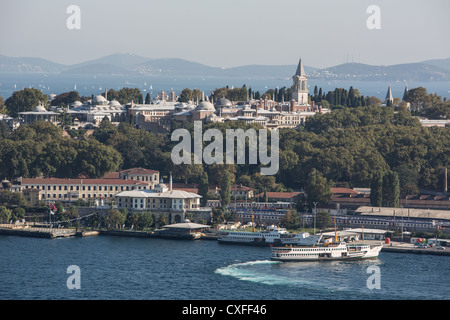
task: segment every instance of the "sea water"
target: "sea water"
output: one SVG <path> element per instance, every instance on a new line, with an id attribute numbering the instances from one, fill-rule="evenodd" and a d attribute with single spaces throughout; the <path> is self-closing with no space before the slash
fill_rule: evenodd
<path id="1" fill-rule="evenodd" d="M 394 300 L 419 299 L 444 300 L 450 297 L 450 257 L 386 252 L 381 252 L 378 259 L 358 261 L 306 262 L 278 262 L 270 260 L 270 248 L 239 245 L 229 245 L 203 240 L 189 241 L 102 236 L 82 238 L 48 239 L 26 238 L 11 236 L 0 236 L 0 300 L 19 299 L 36 300 L 48 299 L 125 300 L 281 300 L 372 300 L 385 299 Z M 80 290 L 70 290 L 66 282 L 71 275 L 68 271 L 69 266 L 78 266 Z M 367 284 L 370 275 L 368 267 L 379 266 L 379 289 L 370 289 Z"/>
<path id="2" fill-rule="evenodd" d="M 58 94 L 70 91 L 77 91 L 82 96 L 88 96 L 101 94 L 110 89 L 119 90 L 125 87 L 132 88 L 139 88 L 145 97 L 148 92 L 153 98 L 162 91 L 169 92 L 173 90 L 178 94 L 185 88 L 198 89 L 208 95 L 217 88 L 228 86 L 230 88 L 240 88 L 245 84 L 247 89 L 251 87 L 254 92 L 265 93 L 268 89 L 272 89 L 293 86 L 291 77 L 281 78 L 242 77 L 182 76 L 177 77 L 165 76 L 156 76 L 134 75 L 130 76 L 82 75 L 47 74 L 13 74 L 1 73 L 0 78 L 0 95 L 6 100 L 13 92 L 26 88 L 33 88 L 41 90 L 45 94 Z M 406 83 L 399 81 L 395 82 L 375 81 L 348 81 L 317 79 L 310 78 L 308 82 L 308 89 L 310 94 L 314 94 L 314 87 L 322 88 L 324 94 L 337 88 L 344 88 L 348 90 L 351 86 L 359 91 L 362 96 L 374 96 L 384 101 L 389 85 L 391 86 L 394 97 L 402 98 Z M 426 88 L 429 93 L 436 93 L 442 97 L 450 98 L 450 82 L 407 82 L 409 89 L 421 86 Z"/>

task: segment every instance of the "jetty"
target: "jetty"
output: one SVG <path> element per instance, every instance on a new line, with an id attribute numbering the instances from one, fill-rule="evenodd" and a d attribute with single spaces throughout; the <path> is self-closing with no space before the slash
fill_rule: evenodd
<path id="1" fill-rule="evenodd" d="M 76 229 L 49 228 L 45 227 L 18 226 L 12 225 L 0 225 L 0 235 L 10 235 L 26 237 L 45 238 L 50 239 L 72 237 L 78 233 Z"/>
<path id="2" fill-rule="evenodd" d="M 384 244 L 381 251 L 384 252 L 410 253 L 415 254 L 440 255 L 443 256 L 450 256 L 450 247 L 446 247 L 436 246 L 422 248 L 409 243 L 396 242 L 392 242 L 389 244 Z"/>

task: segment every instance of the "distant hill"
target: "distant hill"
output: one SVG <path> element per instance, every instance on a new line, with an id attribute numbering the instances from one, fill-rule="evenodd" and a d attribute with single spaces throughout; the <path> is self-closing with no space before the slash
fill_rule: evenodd
<path id="1" fill-rule="evenodd" d="M 81 75 L 79 74 L 96 75 L 123 75 L 136 74 L 132 70 L 108 63 L 92 63 L 88 64 L 83 64 L 83 65 L 70 68 L 61 71 L 62 74 L 76 74 Z"/>
<path id="2" fill-rule="evenodd" d="M 55 63 L 44 59 L 39 58 L 27 57 L 8 57 L 0 54 L 0 72 L 17 73 L 56 73 L 61 71 L 65 66 L 60 64 Z"/>
<path id="3" fill-rule="evenodd" d="M 202 64 L 181 59 L 171 58 L 166 59 L 152 59 L 147 61 L 130 67 L 129 69 L 141 74 L 150 75 L 159 75 L 182 76 L 202 76 L 215 75 L 219 74 L 221 69 L 217 67 L 213 67 L 207 66 Z"/>
<path id="4" fill-rule="evenodd" d="M 424 61 L 421 63 L 423 63 L 446 69 L 450 71 L 450 58 L 446 58 L 448 59 L 437 59 Z"/>
<path id="5" fill-rule="evenodd" d="M 265 77 L 270 76 L 276 78 L 291 78 L 295 72 L 297 65 L 248 65 L 246 66 L 235 67 L 224 69 L 222 70 L 222 74 L 227 76 L 236 77 Z M 310 74 L 314 71 L 320 70 L 312 67 L 305 66 L 305 73 Z"/>
<path id="6" fill-rule="evenodd" d="M 401 64 L 389 66 L 375 66 L 358 63 L 347 63 L 336 66 L 315 71 L 309 76 L 313 78 L 343 80 L 383 81 L 450 81 L 450 70 L 434 65 L 423 63 L 419 63 Z"/>
<path id="7" fill-rule="evenodd" d="M 199 63 L 176 58 L 158 59 L 151 59 L 131 54 L 115 54 L 69 66 L 58 64 L 41 58 L 14 58 L 0 55 L 0 72 L 19 73 L 52 73 L 98 75 L 142 75 L 224 77 L 273 78 L 290 78 L 296 70 L 297 65 L 250 65 L 228 68 L 222 68 L 209 66 Z M 323 80 L 330 79 L 334 80 L 375 81 L 450 81 L 450 59 L 436 59 L 417 63 L 401 64 L 386 66 L 376 66 L 358 63 L 348 63 L 322 69 L 305 66 L 305 70 L 310 78 Z"/>
<path id="8" fill-rule="evenodd" d="M 123 68 L 128 68 L 135 65 L 146 62 L 150 59 L 148 58 L 132 54 L 125 53 L 127 54 L 114 54 L 103 57 L 97 59 L 91 60 L 78 64 L 71 66 L 72 68 L 96 64 L 108 64 Z"/>

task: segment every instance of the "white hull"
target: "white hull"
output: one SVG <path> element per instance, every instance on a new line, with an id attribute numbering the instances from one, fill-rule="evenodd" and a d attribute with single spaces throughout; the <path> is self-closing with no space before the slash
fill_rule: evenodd
<path id="1" fill-rule="evenodd" d="M 355 245 L 340 244 L 336 245 L 305 247 L 274 247 L 271 251 L 271 259 L 278 261 L 322 261 L 345 260 L 373 259 L 377 258 L 382 247 L 383 246 Z"/>

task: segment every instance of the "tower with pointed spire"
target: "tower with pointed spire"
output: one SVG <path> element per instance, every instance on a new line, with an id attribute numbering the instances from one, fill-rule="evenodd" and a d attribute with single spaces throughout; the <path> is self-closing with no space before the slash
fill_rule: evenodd
<path id="1" fill-rule="evenodd" d="M 292 97 L 297 103 L 298 104 L 305 105 L 303 104 L 308 104 L 308 93 L 307 82 L 308 78 L 307 77 L 302 63 L 302 59 L 300 58 L 298 66 L 295 74 L 293 77 L 294 86 L 293 88 Z"/>
<path id="2" fill-rule="evenodd" d="M 392 106 L 394 98 L 393 100 L 393 97 L 391 87 L 389 84 L 388 91 L 386 97 L 385 102 L 387 106 Z"/>

